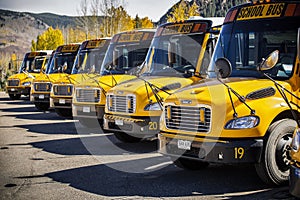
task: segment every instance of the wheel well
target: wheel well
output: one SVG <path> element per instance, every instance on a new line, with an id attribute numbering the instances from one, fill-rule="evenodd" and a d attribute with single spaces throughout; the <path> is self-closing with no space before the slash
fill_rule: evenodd
<path id="1" fill-rule="evenodd" d="M 291 111 L 290 110 L 286 110 L 280 113 L 280 114 L 275 117 L 271 123 L 272 124 L 277 121 L 283 119 L 294 119 L 294 118 Z M 300 113 L 296 110 L 293 111 L 299 116 L 297 117 L 300 117 Z"/>
<path id="2" fill-rule="evenodd" d="M 284 111 L 279 114 L 274 118 L 269 126 L 269 128 L 267 132 L 264 137 L 264 141 L 266 141 L 266 140 L 269 136 L 271 130 L 275 127 L 277 123 L 275 122 L 279 122 L 281 120 L 286 119 L 290 119 L 294 120 L 294 118 L 291 111 L 290 110 L 286 110 Z M 300 117 L 300 113 L 296 110 L 293 111 L 298 115 L 298 119 Z"/>

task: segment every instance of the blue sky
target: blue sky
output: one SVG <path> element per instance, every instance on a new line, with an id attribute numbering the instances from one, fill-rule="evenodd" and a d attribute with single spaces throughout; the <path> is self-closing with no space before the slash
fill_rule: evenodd
<path id="1" fill-rule="evenodd" d="M 78 11 L 81 0 L 0 0 L 0 8 L 3 9 L 18 11 L 25 12 L 29 12 L 38 13 L 49 12 L 62 15 L 74 16 L 78 15 Z M 134 18 L 137 13 L 141 17 L 147 16 L 154 21 L 158 21 L 161 16 L 174 4 L 180 0 L 126 0 L 126 4 L 125 7 L 128 13 Z"/>

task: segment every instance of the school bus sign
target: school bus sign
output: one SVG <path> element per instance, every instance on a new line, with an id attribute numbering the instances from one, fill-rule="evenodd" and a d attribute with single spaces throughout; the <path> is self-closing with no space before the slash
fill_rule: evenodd
<path id="1" fill-rule="evenodd" d="M 251 19 L 268 18 L 280 17 L 284 9 L 284 3 L 279 3 L 275 4 L 268 4 L 251 6 L 242 8 L 239 13 L 237 20 L 247 20 Z"/>

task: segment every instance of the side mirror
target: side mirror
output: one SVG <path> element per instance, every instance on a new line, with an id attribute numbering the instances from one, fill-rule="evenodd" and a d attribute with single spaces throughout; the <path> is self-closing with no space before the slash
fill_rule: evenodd
<path id="1" fill-rule="evenodd" d="M 278 61 L 279 57 L 279 52 L 280 51 L 276 50 L 274 51 L 268 55 L 266 59 L 259 65 L 259 69 L 257 70 L 262 71 L 268 70 L 274 67 Z"/>
<path id="2" fill-rule="evenodd" d="M 175 63 L 176 62 L 175 53 L 174 54 L 175 50 L 175 45 L 174 43 L 170 43 L 168 47 L 168 61 L 170 65 L 171 63 L 171 65 Z"/>
<path id="3" fill-rule="evenodd" d="M 214 66 L 215 72 L 217 75 L 217 77 L 226 78 L 230 76 L 232 71 L 232 67 L 230 61 L 228 59 L 224 58 L 218 58 L 216 62 L 215 63 L 215 68 Z"/>

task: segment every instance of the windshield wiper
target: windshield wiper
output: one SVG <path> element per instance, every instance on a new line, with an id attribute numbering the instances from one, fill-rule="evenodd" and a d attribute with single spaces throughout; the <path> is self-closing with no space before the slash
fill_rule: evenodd
<path id="1" fill-rule="evenodd" d="M 148 89 L 148 85 L 149 86 L 156 100 L 159 105 L 161 110 L 163 110 L 163 98 L 157 93 L 160 91 L 161 91 L 169 95 L 173 94 L 168 92 L 163 88 L 165 87 L 161 88 L 160 88 L 157 86 L 144 79 L 140 77 L 135 75 L 136 77 L 144 82 L 146 90 L 149 103 L 153 102 L 151 101 Z"/>
<path id="2" fill-rule="evenodd" d="M 35 77 L 29 73 L 23 70 L 22 69 L 22 74 L 23 72 L 26 76 L 27 74 L 27 77 L 34 79 L 35 79 Z"/>
<path id="3" fill-rule="evenodd" d="M 93 77 L 92 78 L 91 73 L 87 73 L 87 75 L 89 78 L 90 79 L 94 81 L 102 91 L 105 96 L 106 96 L 106 91 L 102 88 L 104 87 L 101 87 L 100 83 L 109 87 L 111 88 L 114 87 L 97 79 L 95 79 L 99 77 L 102 75 L 98 74 L 97 75 Z"/>
<path id="4" fill-rule="evenodd" d="M 250 107 L 246 102 L 246 98 L 243 96 L 242 96 L 232 88 L 220 79 L 219 75 L 217 75 L 217 80 L 223 84 L 227 89 L 231 104 L 232 108 L 234 112 L 233 117 L 236 118 L 238 117 L 238 113 L 237 112 L 232 98 L 232 94 L 233 94 L 237 97 L 239 101 L 245 105 L 250 111 L 250 115 L 254 115 L 255 114 L 255 110 Z"/>

